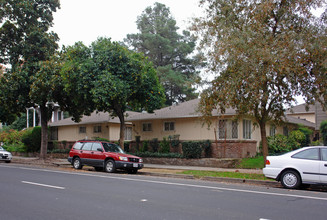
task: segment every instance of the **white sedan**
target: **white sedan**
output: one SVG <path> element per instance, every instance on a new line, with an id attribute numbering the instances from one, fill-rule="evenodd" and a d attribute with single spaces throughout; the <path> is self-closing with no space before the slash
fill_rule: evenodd
<path id="1" fill-rule="evenodd" d="M 3 148 L 0 146 L 0 161 L 5 161 L 6 163 L 10 163 L 12 159 L 12 155 L 11 153 L 7 151 Z"/>
<path id="2" fill-rule="evenodd" d="M 281 182 L 282 185 L 286 188 L 293 189 L 298 188 L 302 185 L 313 184 L 327 184 L 327 146 L 314 146 L 312 147 L 306 147 L 292 151 L 282 155 L 278 156 L 268 156 L 266 161 L 266 165 L 263 169 L 263 172 L 266 177 L 274 179 Z"/>

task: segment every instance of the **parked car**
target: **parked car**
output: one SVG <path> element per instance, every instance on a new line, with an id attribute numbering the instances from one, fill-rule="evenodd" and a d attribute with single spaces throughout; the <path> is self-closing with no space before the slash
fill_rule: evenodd
<path id="1" fill-rule="evenodd" d="M 313 146 L 311 147 L 306 147 L 295 150 L 284 154 L 279 156 L 267 156 L 265 168 L 263 170 L 264 175 L 269 178 L 272 178 L 278 181 L 280 181 L 283 187 L 291 189 L 299 188 L 301 185 L 320 184 L 327 184 L 327 146 Z"/>
<path id="2" fill-rule="evenodd" d="M 76 142 L 73 146 L 69 153 L 68 161 L 72 164 L 75 169 L 81 169 L 85 165 L 93 166 L 97 171 L 103 170 L 103 169 L 107 172 L 112 173 L 119 169 L 125 170 L 131 173 L 137 173 L 138 170 L 143 168 L 143 159 L 139 157 L 127 154 L 117 145 L 109 142 L 90 140 L 82 140 Z"/>
<path id="3" fill-rule="evenodd" d="M 0 161 L 5 161 L 6 163 L 10 163 L 12 159 L 12 154 L 4 149 L 4 148 L 0 146 Z"/>

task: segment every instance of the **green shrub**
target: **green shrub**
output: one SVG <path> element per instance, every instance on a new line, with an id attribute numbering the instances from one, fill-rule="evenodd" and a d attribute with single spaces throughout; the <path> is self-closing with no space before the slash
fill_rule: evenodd
<path id="1" fill-rule="evenodd" d="M 157 138 L 155 138 L 150 141 L 150 145 L 152 149 L 153 152 L 158 152 L 159 147 L 159 143 Z"/>
<path id="2" fill-rule="evenodd" d="M 169 143 L 165 137 L 164 136 L 163 141 L 161 141 L 159 145 L 160 145 L 160 153 L 169 153 L 170 151 L 170 147 Z"/>
<path id="3" fill-rule="evenodd" d="M 143 144 L 141 149 L 140 150 L 141 152 L 145 152 L 149 151 L 149 146 L 148 148 L 149 142 L 147 141 L 143 141 Z"/>
<path id="4" fill-rule="evenodd" d="M 129 150 L 130 142 L 128 141 L 129 142 L 124 142 L 124 150 L 125 152 L 129 152 Z"/>
<path id="5" fill-rule="evenodd" d="M 210 157 L 211 153 L 211 141 L 209 140 L 205 140 L 207 141 L 203 141 L 201 144 L 203 149 L 205 153 L 205 157 Z"/>
<path id="6" fill-rule="evenodd" d="M 320 130 L 322 137 L 324 146 L 327 146 L 327 120 L 323 121 L 322 122 L 320 125 Z"/>
<path id="7" fill-rule="evenodd" d="M 41 127 L 37 126 L 38 127 L 34 127 L 32 130 L 25 133 L 22 138 L 22 141 L 25 145 L 27 149 L 27 152 L 37 152 L 40 150 L 41 146 Z"/>
<path id="8" fill-rule="evenodd" d="M 186 158 L 201 158 L 202 150 L 202 148 L 200 142 L 192 141 L 188 141 L 190 142 L 182 142 L 183 156 Z"/>
<path id="9" fill-rule="evenodd" d="M 288 138 L 285 136 L 281 134 L 276 134 L 275 136 L 271 136 L 267 138 L 268 142 L 268 150 L 270 155 L 275 154 L 277 154 L 290 151 L 291 149 L 291 147 L 289 145 Z"/>
<path id="10" fill-rule="evenodd" d="M 287 140 L 288 144 L 290 149 L 293 150 L 300 148 L 304 145 L 306 141 L 306 137 L 304 133 L 299 130 L 295 130 L 291 132 Z"/>
<path id="11" fill-rule="evenodd" d="M 143 157 L 147 157 L 164 158 L 182 158 L 183 156 L 181 154 L 177 153 L 167 153 L 151 152 L 136 152 L 135 155 L 138 156 Z"/>
<path id="12" fill-rule="evenodd" d="M 311 136 L 313 133 L 313 131 L 312 130 L 308 128 L 303 126 L 304 125 L 300 125 L 298 129 L 300 131 L 305 135 L 305 139 L 300 143 L 301 145 L 301 147 L 309 146 L 311 143 Z"/>
<path id="13" fill-rule="evenodd" d="M 21 142 L 17 142 L 19 143 L 7 144 L 6 144 L 2 147 L 5 147 L 3 148 L 10 152 L 26 152 L 27 150 L 26 151 L 26 146 Z"/>

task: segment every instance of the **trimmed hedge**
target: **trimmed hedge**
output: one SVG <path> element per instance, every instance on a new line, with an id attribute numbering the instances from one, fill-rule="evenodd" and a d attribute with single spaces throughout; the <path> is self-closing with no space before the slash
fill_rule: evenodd
<path id="1" fill-rule="evenodd" d="M 182 142 L 182 143 L 183 156 L 186 158 L 201 158 L 202 150 L 203 150 L 199 142 L 193 141 L 190 141 L 186 142 Z"/>

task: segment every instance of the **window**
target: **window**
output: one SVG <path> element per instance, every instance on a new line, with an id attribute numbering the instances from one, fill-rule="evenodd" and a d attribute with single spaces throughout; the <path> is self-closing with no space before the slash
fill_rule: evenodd
<path id="1" fill-rule="evenodd" d="M 243 120 L 243 138 L 246 139 L 251 139 L 251 132 L 252 134 L 251 127 L 251 121 L 249 120 Z"/>
<path id="2" fill-rule="evenodd" d="M 79 127 L 79 133 L 86 133 L 86 127 Z"/>
<path id="3" fill-rule="evenodd" d="M 221 139 L 237 139 L 238 137 L 238 123 L 237 121 L 227 120 L 219 120 L 218 125 L 218 138 Z"/>
<path id="4" fill-rule="evenodd" d="M 61 120 L 62 120 L 62 112 L 60 111 L 58 111 L 57 115 L 58 113 L 58 121 Z"/>
<path id="5" fill-rule="evenodd" d="M 152 124 L 150 123 L 143 123 L 143 131 L 152 131 Z"/>
<path id="6" fill-rule="evenodd" d="M 271 125 L 270 128 L 270 135 L 271 137 L 275 136 L 276 132 L 276 126 L 275 125 Z"/>
<path id="7" fill-rule="evenodd" d="M 82 150 L 91 150 L 92 148 L 92 144 L 94 143 L 90 142 L 85 142 L 87 143 L 84 143 Z"/>
<path id="8" fill-rule="evenodd" d="M 304 159 L 315 160 L 319 160 L 319 150 L 317 147 L 316 149 L 312 149 L 304 150 L 292 156 L 292 158 Z"/>
<path id="9" fill-rule="evenodd" d="M 73 148 L 77 150 L 80 150 L 82 148 L 83 144 L 82 142 L 77 142 L 75 143 Z"/>
<path id="10" fill-rule="evenodd" d="M 101 133 L 101 126 L 94 126 L 94 133 Z"/>
<path id="11" fill-rule="evenodd" d="M 92 147 L 92 151 L 97 151 L 98 148 L 102 149 L 102 145 L 99 143 L 93 143 Z"/>
<path id="12" fill-rule="evenodd" d="M 165 122 L 164 125 L 164 131 L 174 131 L 175 129 L 175 123 L 173 122 Z"/>
<path id="13" fill-rule="evenodd" d="M 126 127 L 125 130 L 125 140 L 132 140 L 132 127 Z"/>
<path id="14" fill-rule="evenodd" d="M 321 149 L 321 153 L 322 159 L 323 161 L 327 161 L 327 149 Z"/>

